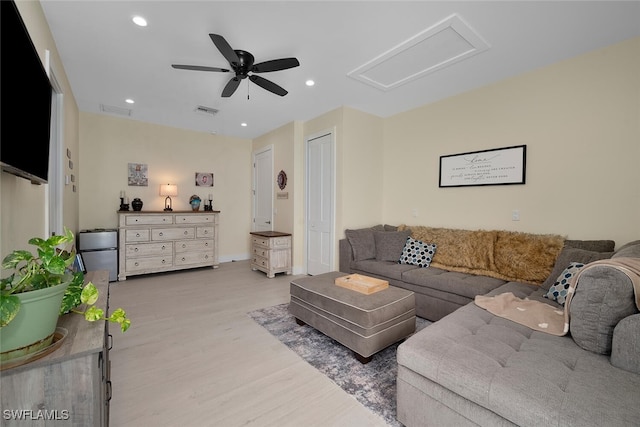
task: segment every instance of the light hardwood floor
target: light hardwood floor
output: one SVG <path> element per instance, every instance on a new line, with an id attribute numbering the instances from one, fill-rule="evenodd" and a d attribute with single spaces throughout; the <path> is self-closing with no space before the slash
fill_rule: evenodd
<path id="1" fill-rule="evenodd" d="M 111 310 L 122 306 L 132 320 L 132 327 L 124 334 L 112 325 L 113 348 L 110 352 L 113 388 L 110 414 L 112 427 L 149 426 L 385 426 L 384 421 L 307 363 L 247 316 L 248 311 L 289 302 L 289 283 L 294 276 L 280 274 L 269 280 L 263 272 L 251 271 L 248 260 L 221 264 L 218 269 L 200 269 L 130 278 L 125 281 L 111 284 L 110 299 Z"/>

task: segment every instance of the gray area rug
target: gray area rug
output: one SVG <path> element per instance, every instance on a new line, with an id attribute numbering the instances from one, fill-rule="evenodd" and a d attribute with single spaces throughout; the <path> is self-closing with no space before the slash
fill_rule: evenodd
<path id="1" fill-rule="evenodd" d="M 391 426 L 401 426 L 396 417 L 396 377 L 397 373 L 396 352 L 399 342 L 374 355 L 371 361 L 364 365 L 356 360 L 353 352 L 327 336 L 307 325 L 301 326 L 297 325 L 294 318 L 289 312 L 287 303 L 247 313 L 251 318 L 266 329 L 288 347 L 354 397 L 366 407 L 381 417 Z M 420 330 L 432 322 L 417 317 L 416 330 Z"/>

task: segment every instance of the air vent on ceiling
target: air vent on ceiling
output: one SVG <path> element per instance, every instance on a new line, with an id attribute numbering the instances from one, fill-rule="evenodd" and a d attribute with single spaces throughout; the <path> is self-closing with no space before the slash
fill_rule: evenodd
<path id="1" fill-rule="evenodd" d="M 448 17 L 350 72 L 348 76 L 379 89 L 386 91 L 412 81 L 489 49 L 489 44 L 465 22 L 458 15 L 454 14 Z"/>
<path id="2" fill-rule="evenodd" d="M 195 111 L 201 114 L 207 114 L 205 115 L 215 116 L 219 111 L 217 109 L 200 105 L 195 108 Z"/>
<path id="3" fill-rule="evenodd" d="M 119 107 L 100 104 L 100 110 L 103 112 L 120 115 L 127 116 L 131 116 L 132 110 L 130 109 Z"/>

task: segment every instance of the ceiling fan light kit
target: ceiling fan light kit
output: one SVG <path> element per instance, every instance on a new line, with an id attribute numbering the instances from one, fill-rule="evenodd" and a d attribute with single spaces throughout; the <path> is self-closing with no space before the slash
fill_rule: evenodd
<path id="1" fill-rule="evenodd" d="M 223 36 L 215 34 L 209 34 L 212 41 L 217 48 L 229 63 L 231 70 L 222 68 L 203 66 L 172 64 L 172 68 L 199 71 L 224 72 L 234 72 L 235 76 L 230 79 L 223 89 L 221 97 L 229 97 L 233 95 L 237 89 L 241 81 L 248 77 L 250 81 L 268 91 L 280 96 L 284 96 L 288 93 L 285 89 L 273 82 L 263 77 L 253 74 L 279 71 L 296 67 L 300 65 L 299 61 L 294 57 L 271 60 L 254 64 L 255 58 L 250 52 L 242 50 L 234 50 L 224 38 Z"/>

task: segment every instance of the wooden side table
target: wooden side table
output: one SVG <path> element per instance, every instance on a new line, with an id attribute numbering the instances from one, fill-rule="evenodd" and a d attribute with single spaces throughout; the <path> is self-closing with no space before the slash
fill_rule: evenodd
<path id="1" fill-rule="evenodd" d="M 292 274 L 291 243 L 291 234 L 275 231 L 260 231 L 258 232 L 251 232 L 251 243 L 252 257 L 251 266 L 252 270 L 259 270 L 265 272 L 269 278 L 273 278 L 277 272 L 284 272 L 288 275 Z"/>

